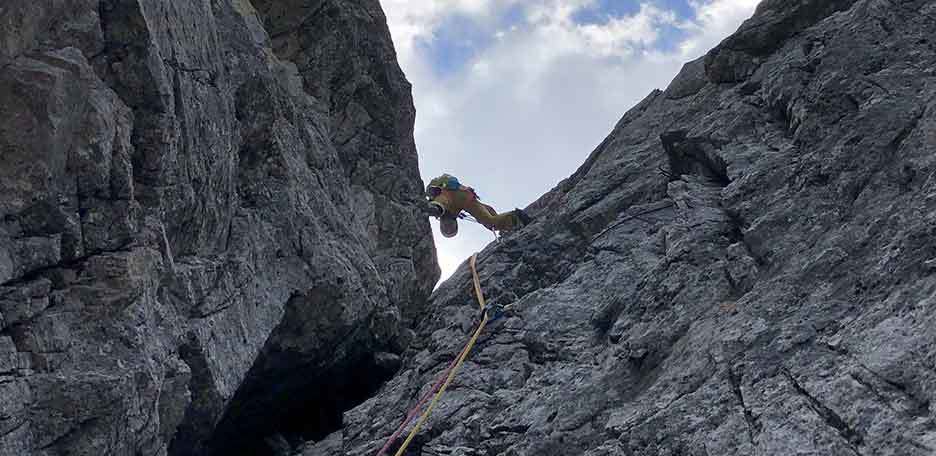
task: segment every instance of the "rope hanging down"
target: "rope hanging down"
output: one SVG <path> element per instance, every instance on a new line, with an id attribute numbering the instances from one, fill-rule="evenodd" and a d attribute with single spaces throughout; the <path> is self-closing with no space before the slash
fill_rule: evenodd
<path id="1" fill-rule="evenodd" d="M 461 352 L 443 373 L 430 391 L 426 393 L 412 410 L 408 414 L 404 421 L 387 441 L 376 456 L 384 456 L 387 450 L 398 437 L 430 396 L 434 395 L 430 404 L 411 431 L 407 438 L 396 452 L 394 456 L 402 456 L 406 449 L 410 444 L 415 436 L 427 420 L 436 404 L 452 381 L 473 347 L 488 322 L 488 317 L 484 309 L 486 305 L 476 268 L 476 254 L 470 258 L 470 267 L 472 272 L 474 288 L 482 313 L 482 320 L 470 339 Z"/>
<path id="2" fill-rule="evenodd" d="M 445 369 L 431 389 L 427 391 L 417 404 L 408 414 L 405 419 L 387 441 L 378 453 L 378 456 L 385 456 L 388 449 L 422 408 L 429 399 L 437 393 L 447 378 L 449 374 L 456 365 L 464 352 L 464 348 L 461 353 L 453 359 L 449 366 Z"/>

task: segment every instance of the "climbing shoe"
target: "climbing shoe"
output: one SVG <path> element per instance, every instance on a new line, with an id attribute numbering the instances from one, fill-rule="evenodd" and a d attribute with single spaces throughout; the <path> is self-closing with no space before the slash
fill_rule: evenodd
<path id="1" fill-rule="evenodd" d="M 533 220 L 526 212 L 519 208 L 514 211 L 520 223 L 520 227 L 523 227 L 531 223 Z"/>

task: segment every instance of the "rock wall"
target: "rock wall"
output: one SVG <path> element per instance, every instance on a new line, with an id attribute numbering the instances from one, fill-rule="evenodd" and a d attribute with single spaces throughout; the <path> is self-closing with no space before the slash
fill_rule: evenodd
<path id="1" fill-rule="evenodd" d="M 0 455 L 178 455 L 229 454 L 232 447 L 255 455 L 271 451 L 265 440 L 309 440 L 339 427 L 341 412 L 366 397 L 392 372 L 411 334 L 406 328 L 421 310 L 439 275 L 428 224 L 411 201 L 422 190 L 412 133 L 414 113 L 409 86 L 397 64 L 384 17 L 377 0 L 273 1 L 221 0 L 5 0 L 0 11 Z M 363 371 L 372 377 L 364 383 L 349 382 Z"/>
<path id="2" fill-rule="evenodd" d="M 479 256 L 480 275 L 489 300 L 514 306 L 517 315 L 495 324 L 485 335 L 407 454 L 536 456 L 735 455 L 928 455 L 936 453 L 936 424 L 932 406 L 936 389 L 936 58 L 936 0 L 765 0 L 738 31 L 704 57 L 688 64 L 665 91 L 655 91 L 630 111 L 578 171 L 528 208 L 538 222 L 489 246 Z M 398 374 L 373 398 L 346 414 L 343 430 L 306 445 L 304 456 L 373 455 L 466 341 L 479 317 L 466 265 L 436 291 Z"/>

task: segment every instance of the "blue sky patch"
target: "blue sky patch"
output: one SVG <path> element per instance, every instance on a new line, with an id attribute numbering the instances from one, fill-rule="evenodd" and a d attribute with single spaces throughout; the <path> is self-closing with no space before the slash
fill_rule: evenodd
<path id="1" fill-rule="evenodd" d="M 572 19 L 579 24 L 605 24 L 612 18 L 618 18 L 635 15 L 639 12 L 642 4 L 649 4 L 665 11 L 672 11 L 680 21 L 694 17 L 694 11 L 687 0 L 594 0 L 593 4 L 578 11 L 574 14 Z"/>
<path id="2" fill-rule="evenodd" d="M 640 2 L 632 0 L 595 0 L 593 4 L 578 11 L 572 16 L 572 20 L 579 24 L 604 24 L 608 22 L 613 18 L 617 18 L 635 15 L 640 9 Z"/>
<path id="3" fill-rule="evenodd" d="M 688 38 L 689 34 L 687 30 L 669 25 L 660 28 L 658 38 L 654 44 L 653 48 L 657 50 L 668 52 L 674 51 Z"/>
<path id="4" fill-rule="evenodd" d="M 693 18 L 694 12 L 687 0 L 594 0 L 593 4 L 580 10 L 573 15 L 572 19 L 579 24 L 595 24 L 600 25 L 607 24 L 610 20 L 625 17 L 633 16 L 639 13 L 642 4 L 650 4 L 662 10 L 674 13 L 678 21 L 683 21 Z M 688 35 L 687 31 L 671 25 L 660 24 L 658 40 L 650 48 L 668 52 L 677 49 Z"/>
<path id="5" fill-rule="evenodd" d="M 448 16 L 436 29 L 432 39 L 420 39 L 415 43 L 417 51 L 424 55 L 427 61 L 431 63 L 437 74 L 444 77 L 457 73 L 478 54 L 493 43 L 495 39 L 493 32 L 468 16 L 460 14 Z"/>
<path id="6" fill-rule="evenodd" d="M 431 63 L 434 70 L 438 75 L 443 77 L 452 75 L 461 71 L 479 54 L 495 43 L 497 32 L 509 30 L 513 26 L 525 26 L 527 19 L 526 7 L 519 5 L 514 5 L 501 13 L 493 23 L 480 21 L 465 14 L 454 14 L 447 17 L 435 29 L 433 39 L 418 39 L 415 44 L 417 51 L 424 55 L 427 61 Z"/>
<path id="7" fill-rule="evenodd" d="M 455 14 L 448 16 L 436 27 L 432 38 L 418 39 L 415 43 L 416 49 L 432 67 L 439 77 L 448 77 L 459 73 L 479 55 L 496 42 L 496 32 L 506 31 L 514 26 L 525 27 L 527 19 L 527 6 L 520 2 L 501 12 L 494 21 L 481 21 L 466 14 Z M 594 0 L 592 4 L 577 11 L 572 18 L 577 24 L 606 24 L 612 19 L 636 15 L 640 10 L 642 4 L 651 4 L 663 10 L 674 12 L 680 21 L 692 19 L 694 11 L 687 0 Z M 667 25 L 660 28 L 659 39 L 651 48 L 663 51 L 674 51 L 689 33 L 676 27 Z"/>
<path id="8" fill-rule="evenodd" d="M 682 20 L 690 19 L 694 18 L 694 10 L 689 4 L 688 0 L 657 0 L 652 3 L 661 9 L 672 11 L 676 14 L 677 19 Z"/>
<path id="9" fill-rule="evenodd" d="M 677 50 L 678 46 L 686 40 L 689 35 L 689 31 L 670 25 L 661 27 L 659 38 L 655 44 L 654 48 L 658 50 L 668 52 Z M 695 12 L 689 4 L 687 0 L 659 0 L 655 3 L 658 8 L 675 13 L 677 22 L 683 22 L 695 19 Z"/>
<path id="10" fill-rule="evenodd" d="M 516 25 L 521 25 L 526 23 L 527 17 L 526 7 L 518 4 L 512 6 L 502 14 L 498 23 L 499 27 L 504 28 L 509 28 Z"/>

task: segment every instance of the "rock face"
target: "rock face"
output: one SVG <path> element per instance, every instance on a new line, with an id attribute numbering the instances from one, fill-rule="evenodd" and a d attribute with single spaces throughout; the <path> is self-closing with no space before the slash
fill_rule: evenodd
<path id="1" fill-rule="evenodd" d="M 439 274 L 428 224 L 410 200 L 422 190 L 412 133 L 414 113 L 409 86 L 398 66 L 378 0 L 253 1 L 243 0 L 4 0 L 0 12 L 0 455 L 192 455 L 269 453 L 271 442 L 314 440 L 340 427 L 341 412 L 365 399 L 392 373 L 411 334 L 407 327 L 423 307 Z"/>
<path id="2" fill-rule="evenodd" d="M 479 255 L 480 277 L 489 300 L 513 305 L 518 315 L 498 322 L 485 335 L 407 454 L 466 456 L 471 455 L 930 455 L 936 453 L 936 274 L 936 0 L 765 0 L 739 31 L 701 59 L 688 64 L 667 91 L 656 91 L 629 112 L 578 171 L 527 209 L 539 221 L 489 247 Z M 304 456 L 373 455 L 463 345 L 479 317 L 465 265 L 435 293 L 399 372 L 372 398 L 345 415 L 345 428 L 304 448 Z"/>

